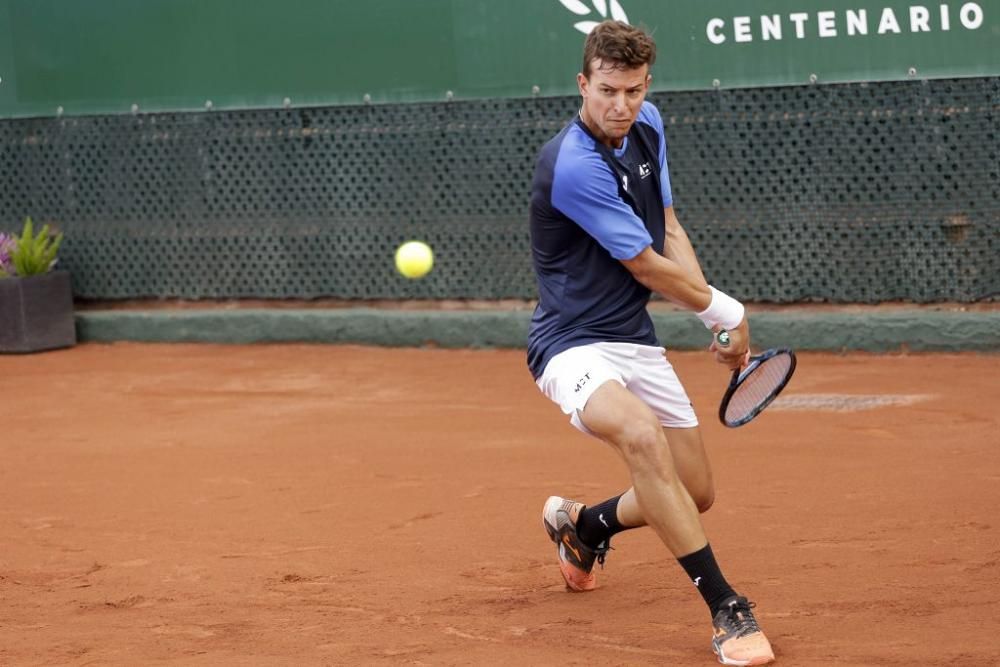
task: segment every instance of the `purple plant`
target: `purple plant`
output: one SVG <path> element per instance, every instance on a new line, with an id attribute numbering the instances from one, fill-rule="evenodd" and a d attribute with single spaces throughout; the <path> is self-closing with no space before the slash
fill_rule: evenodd
<path id="1" fill-rule="evenodd" d="M 12 257 L 17 244 L 16 237 L 0 232 L 0 277 L 12 276 L 15 274 Z"/>

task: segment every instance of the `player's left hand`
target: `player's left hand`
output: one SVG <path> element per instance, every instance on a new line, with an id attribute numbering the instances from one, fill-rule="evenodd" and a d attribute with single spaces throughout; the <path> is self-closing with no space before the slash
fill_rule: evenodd
<path id="1" fill-rule="evenodd" d="M 732 371 L 745 365 L 750 355 L 750 338 L 748 321 L 745 317 L 736 329 L 724 330 L 719 326 L 713 327 L 713 341 L 709 349 L 714 354 L 717 362 L 727 366 Z"/>

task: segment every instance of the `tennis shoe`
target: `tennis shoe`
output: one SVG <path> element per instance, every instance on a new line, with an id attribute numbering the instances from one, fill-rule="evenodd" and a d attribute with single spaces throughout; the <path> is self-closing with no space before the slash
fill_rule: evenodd
<path id="1" fill-rule="evenodd" d="M 756 605 L 741 596 L 732 596 L 725 601 L 721 610 L 713 617 L 714 635 L 711 645 L 721 664 L 738 666 L 761 665 L 770 663 L 775 660 L 772 647 L 760 629 L 752 610 Z"/>
<path id="2" fill-rule="evenodd" d="M 583 503 L 567 500 L 557 496 L 550 496 L 543 507 L 543 524 L 548 535 L 556 545 L 560 570 L 568 588 L 574 591 L 590 591 L 596 587 L 596 578 L 593 571 L 595 563 L 603 565 L 609 546 L 605 540 L 598 548 L 591 548 L 581 541 L 576 530 L 576 523 L 585 506 Z"/>

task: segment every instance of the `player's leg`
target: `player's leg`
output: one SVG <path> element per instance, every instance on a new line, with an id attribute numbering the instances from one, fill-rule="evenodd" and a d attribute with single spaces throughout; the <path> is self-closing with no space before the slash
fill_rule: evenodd
<path id="1" fill-rule="evenodd" d="M 594 344 L 567 350 L 550 361 L 538 383 L 540 389 L 569 415 L 574 426 L 586 433 L 593 435 L 581 421 L 579 413 L 597 386 L 608 380 L 627 387 L 652 409 L 660 423 L 669 425 L 664 430 L 677 473 L 700 511 L 707 509 L 712 500 L 711 472 L 697 426 L 697 420 L 688 398 L 662 348 L 627 344 Z M 647 525 L 632 488 L 625 493 L 590 506 L 553 495 L 546 503 L 542 518 L 547 532 L 557 544 L 564 539 L 581 548 L 559 546 L 560 566 L 568 586 L 575 590 L 590 590 L 596 585 L 590 565 L 606 553 L 612 537 L 620 531 Z"/>
<path id="2" fill-rule="evenodd" d="M 606 381 L 594 391 L 580 415 L 580 419 L 590 432 L 607 442 L 620 453 L 629 469 L 633 485 L 635 499 L 645 522 L 653 528 L 672 553 L 679 556 L 700 550 L 707 542 L 699 520 L 697 506 L 678 475 L 666 437 L 656 416 L 646 404 L 620 384 Z"/>
<path id="3" fill-rule="evenodd" d="M 668 443 L 677 473 L 701 513 L 707 512 L 713 504 L 715 496 L 713 474 L 702 439 L 699 427 L 683 428 L 674 428 L 664 427 L 663 431 Z"/>
<path id="4" fill-rule="evenodd" d="M 560 571 L 568 588 L 577 591 L 589 591 L 596 587 L 594 569 L 595 563 L 602 563 L 610 545 L 607 538 L 595 537 L 597 529 L 604 530 L 604 523 L 614 526 L 613 507 L 605 514 L 600 506 L 591 509 L 590 514 L 590 539 L 584 542 L 578 529 L 582 514 L 586 508 L 583 503 L 552 495 L 544 504 L 542 515 L 543 526 L 550 538 L 556 545 Z M 613 352 L 598 344 L 572 348 L 557 355 L 549 361 L 537 384 L 540 390 L 560 407 L 577 429 L 589 434 L 579 419 L 579 412 L 599 386 L 607 382 L 624 386 L 626 380 L 623 372 L 625 367 Z"/>
<path id="5" fill-rule="evenodd" d="M 665 433 L 653 411 L 633 393 L 615 382 L 606 382 L 593 392 L 580 417 L 587 429 L 613 446 L 621 455 L 629 469 L 633 485 L 635 502 L 647 524 L 653 528 L 687 573 L 710 609 L 715 629 L 713 649 L 724 664 L 743 665 L 765 664 L 773 660 L 773 653 L 754 616 L 751 603 L 735 593 L 723 576 L 702 528 L 697 506 L 681 479 Z"/>
<path id="6" fill-rule="evenodd" d="M 663 427 L 677 474 L 701 513 L 708 511 L 714 502 L 714 485 L 711 467 L 704 447 L 699 428 L 675 428 Z M 621 525 L 631 528 L 647 525 L 636 498 L 634 489 L 630 489 L 617 498 L 616 518 Z"/>
<path id="7" fill-rule="evenodd" d="M 543 523 L 549 536 L 559 547 L 560 567 L 568 587 L 574 590 L 591 590 L 596 584 L 592 571 L 595 560 L 602 561 L 610 545 L 610 538 L 622 530 L 649 524 L 648 513 L 640 509 L 637 495 L 643 494 L 643 481 L 624 494 L 590 507 L 556 496 L 550 497 L 543 508 Z M 645 427 L 650 434 L 645 452 L 656 459 L 645 465 L 628 464 L 634 480 L 665 481 L 665 486 L 654 494 L 660 497 L 666 492 L 671 504 L 664 506 L 661 497 L 654 501 L 651 494 L 650 507 L 663 514 L 660 526 L 669 525 L 675 530 L 678 516 L 689 520 L 691 536 L 688 542 L 670 543 L 659 530 L 660 536 L 674 552 L 692 553 L 707 545 L 697 515 L 699 510 L 676 472 L 673 453 L 656 416 L 643 402 L 631 394 L 620 382 L 608 378 L 593 368 L 584 374 L 588 380 L 605 380 L 598 388 L 590 387 L 592 392 L 587 405 L 596 400 L 609 403 L 609 409 L 624 425 Z M 701 490 L 705 487 L 705 471 L 694 469 L 698 459 L 685 451 L 679 457 L 685 473 L 691 475 L 691 483 Z M 682 445 L 688 449 L 700 447 L 700 437 L 692 438 L 690 432 L 697 429 L 685 429 L 685 437 L 675 437 L 679 451 Z M 615 438 L 589 428 L 579 411 L 574 417 L 574 423 L 584 426 L 584 430 L 617 446 Z M 683 503 L 684 509 L 676 508 L 675 503 Z M 608 399 L 594 399 L 607 394 Z"/>
<path id="8" fill-rule="evenodd" d="M 622 387 L 635 384 L 637 389 L 651 387 L 643 392 L 655 408 L 656 418 L 662 423 L 691 427 L 698 424 L 687 396 L 666 360 L 661 348 L 628 344 L 601 343 L 569 349 L 551 359 L 538 382 L 539 388 L 571 417 L 571 423 L 583 432 L 593 435 L 580 420 L 580 412 L 596 389 L 607 381 Z M 560 568 L 568 587 L 573 590 L 592 590 L 596 584 L 593 569 L 594 562 L 602 562 L 613 536 L 619 532 L 647 524 L 637 506 L 634 489 L 591 506 L 557 496 L 548 498 L 543 509 L 543 524 L 549 536 L 557 545 Z M 680 480 L 693 488 L 696 506 L 703 507 L 710 487 L 710 476 L 699 437 L 692 437 L 691 429 L 671 428 L 679 433 L 664 454 L 669 458 L 676 447 Z"/>
<path id="9" fill-rule="evenodd" d="M 689 398 L 663 348 L 654 346 L 637 346 L 629 362 L 628 380 L 626 387 L 653 411 L 662 427 L 676 473 L 701 513 L 707 511 L 714 502 L 714 490 L 711 467 L 702 440 L 698 422 Z M 623 495 L 618 507 L 620 517 L 627 525 L 641 525 L 643 518 L 635 494 L 631 492 Z"/>

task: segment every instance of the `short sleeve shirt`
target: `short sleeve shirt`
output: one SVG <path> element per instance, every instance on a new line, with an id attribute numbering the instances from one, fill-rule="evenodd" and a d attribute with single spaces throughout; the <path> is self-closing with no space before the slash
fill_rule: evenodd
<path id="1" fill-rule="evenodd" d="M 658 344 L 647 306 L 651 294 L 620 262 L 634 258 L 651 245 L 658 254 L 663 252 L 665 228 L 664 208 L 673 205 L 662 117 L 654 105 L 645 101 L 621 148 L 612 149 L 596 141 L 579 117 L 541 148 L 533 178 L 530 217 L 532 257 L 540 298 L 531 322 L 528 339 L 528 366 L 535 378 L 540 377 L 548 361 L 560 352 L 578 345 L 608 341 Z"/>

